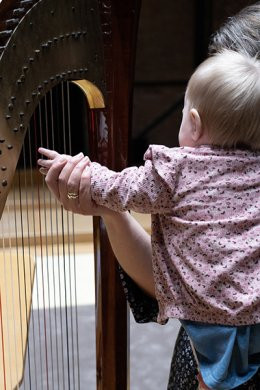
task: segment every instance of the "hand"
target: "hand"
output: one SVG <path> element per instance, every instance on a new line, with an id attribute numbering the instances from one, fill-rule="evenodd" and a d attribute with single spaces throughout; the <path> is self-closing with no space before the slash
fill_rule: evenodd
<path id="1" fill-rule="evenodd" d="M 55 164 L 60 164 L 60 166 L 64 166 L 68 161 L 72 159 L 72 155 L 60 154 L 53 150 L 45 149 L 47 148 L 39 147 L 38 152 L 48 158 L 49 159 L 38 159 L 37 163 L 41 166 L 39 170 L 43 175 L 47 175 L 49 169 Z M 79 159 L 84 157 L 83 153 L 80 153 L 76 156 L 73 157 L 76 158 L 74 159 L 79 158 Z"/>
<path id="2" fill-rule="evenodd" d="M 98 206 L 92 201 L 90 191 L 90 182 L 91 178 L 90 165 L 90 160 L 81 153 L 73 157 L 68 155 L 62 155 L 54 151 L 43 148 L 39 148 L 39 152 L 48 159 L 39 159 L 38 163 L 41 167 L 40 172 L 46 176 L 45 180 L 48 187 L 53 194 L 66 210 L 85 215 L 107 215 L 113 213 L 112 211 L 102 206 Z"/>

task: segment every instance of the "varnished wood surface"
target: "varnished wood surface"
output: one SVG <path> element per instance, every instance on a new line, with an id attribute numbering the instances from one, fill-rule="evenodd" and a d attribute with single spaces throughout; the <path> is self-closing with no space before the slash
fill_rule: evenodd
<path id="1" fill-rule="evenodd" d="M 20 3 L 18 1 L 10 0 L 2 0 L 0 4 L 0 21 L 3 17 L 4 19 L 6 15 L 11 9 L 16 8 L 14 7 Z"/>
<path id="2" fill-rule="evenodd" d="M 0 291 L 1 297 L 0 348 L 1 353 L 0 360 L 0 390 L 12 390 L 17 388 L 18 384 L 22 381 L 23 377 L 25 358 L 25 354 L 27 345 L 28 329 L 32 296 L 32 291 L 35 267 L 35 262 L 22 250 L 14 251 L 4 250 L 0 255 Z"/>
<path id="3" fill-rule="evenodd" d="M 106 94 L 106 109 L 105 113 L 108 130 L 108 136 L 107 145 L 101 144 L 98 133 L 92 134 L 90 141 L 90 149 L 92 153 L 92 159 L 102 163 L 113 169 L 120 170 L 126 167 L 128 163 L 128 155 L 129 139 L 131 131 L 132 103 L 134 74 L 135 50 L 139 15 L 141 0 L 111 0 L 109 1 L 100 1 L 101 19 L 101 26 L 103 30 Z M 129 325 L 127 303 L 119 277 L 118 266 L 110 245 L 104 225 L 100 219 L 94 217 L 94 243 L 96 267 L 96 278 L 97 326 L 96 330 L 97 372 L 97 390 L 129 390 Z M 117 314 L 112 316 L 112 311 Z"/>

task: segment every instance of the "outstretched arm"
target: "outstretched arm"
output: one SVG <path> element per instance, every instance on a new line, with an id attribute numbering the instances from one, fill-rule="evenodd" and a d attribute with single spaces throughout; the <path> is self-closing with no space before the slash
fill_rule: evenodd
<path id="1" fill-rule="evenodd" d="M 120 213 L 113 212 L 110 214 L 104 214 L 102 217 L 106 226 L 110 242 L 115 255 L 119 263 L 126 273 L 150 296 L 155 297 L 154 286 L 154 280 L 152 268 L 152 258 L 151 241 L 150 236 L 134 218 L 128 212 Z"/>
<path id="2" fill-rule="evenodd" d="M 137 221 L 127 212 L 115 212 L 105 207 L 97 206 L 92 200 L 90 194 L 90 168 L 88 170 L 89 160 L 81 154 L 73 157 L 70 156 L 60 155 L 56 152 L 41 148 L 40 147 L 39 152 L 46 156 L 50 160 L 39 160 L 39 165 L 45 169 L 46 179 L 46 183 L 51 191 L 62 204 L 66 210 L 86 215 L 98 215 L 102 217 L 106 226 L 110 242 L 115 255 L 119 263 L 126 273 L 150 296 L 154 297 L 154 281 L 152 267 L 152 254 L 150 237 Z M 67 192 L 79 195 L 74 199 L 68 199 Z"/>

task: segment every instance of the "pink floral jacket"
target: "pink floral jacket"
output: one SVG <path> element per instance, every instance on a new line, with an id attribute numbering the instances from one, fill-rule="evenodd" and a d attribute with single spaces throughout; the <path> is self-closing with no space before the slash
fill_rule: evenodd
<path id="1" fill-rule="evenodd" d="M 91 163 L 91 196 L 95 202 L 117 211 L 130 210 L 152 214 L 152 235 L 153 265 L 157 299 L 159 304 L 158 322 L 163 323 L 170 317 L 218 324 L 241 325 L 260 323 L 260 153 L 247 150 L 227 150 L 211 146 L 169 148 L 152 144 L 144 155 L 145 162 L 144 166 L 127 168 L 120 172 L 114 172 L 96 163 Z"/>

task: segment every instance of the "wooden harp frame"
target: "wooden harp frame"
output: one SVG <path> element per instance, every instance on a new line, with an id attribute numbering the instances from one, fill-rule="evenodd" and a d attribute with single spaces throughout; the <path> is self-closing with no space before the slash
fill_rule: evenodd
<path id="1" fill-rule="evenodd" d="M 4 0 L 0 6 L 0 124 L 0 214 L 1 216 L 12 181 L 29 121 L 38 103 L 47 92 L 62 81 L 87 80 L 95 86 L 104 98 L 106 110 L 106 120 L 109 129 L 107 143 L 100 148 L 98 134 L 91 134 L 90 141 L 91 158 L 117 170 L 123 169 L 127 165 L 131 117 L 135 52 L 138 20 L 141 0 L 38 0 Z M 120 390 L 129 388 L 128 361 L 128 319 L 127 306 L 118 275 L 116 262 L 109 243 L 105 228 L 100 218 L 94 218 L 94 244 L 96 271 L 96 329 L 97 389 Z"/>

